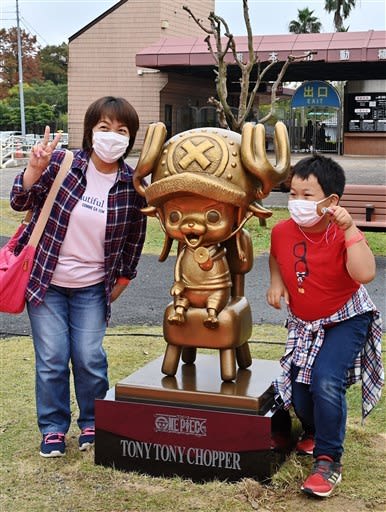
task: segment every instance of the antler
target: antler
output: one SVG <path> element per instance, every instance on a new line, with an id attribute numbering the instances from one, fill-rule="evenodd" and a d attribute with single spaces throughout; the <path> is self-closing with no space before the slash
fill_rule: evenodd
<path id="1" fill-rule="evenodd" d="M 265 144 L 265 128 L 263 124 L 254 125 L 250 123 L 245 124 L 242 131 L 241 154 L 241 158 L 246 168 L 262 182 L 262 190 L 256 195 L 260 199 L 266 197 L 275 185 L 285 180 L 290 170 L 290 153 L 288 135 L 286 127 L 283 122 L 276 122 L 274 133 L 274 143 L 277 163 L 274 167 L 267 159 Z"/>
<path id="2" fill-rule="evenodd" d="M 133 177 L 133 183 L 136 190 L 141 196 L 145 197 L 145 188 L 141 180 L 149 174 L 150 174 L 160 154 L 161 150 L 166 138 L 167 132 L 165 125 L 160 122 L 149 124 L 145 137 L 142 149 Z"/>

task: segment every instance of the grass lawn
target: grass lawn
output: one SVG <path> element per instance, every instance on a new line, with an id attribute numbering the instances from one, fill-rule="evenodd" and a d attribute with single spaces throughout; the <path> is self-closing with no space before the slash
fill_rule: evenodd
<path id="1" fill-rule="evenodd" d="M 270 485 L 263 485 L 251 479 L 230 483 L 216 481 L 200 484 L 178 478 L 162 479 L 134 473 L 127 473 L 95 465 L 93 459 L 93 451 L 82 453 L 77 449 L 76 402 L 72 394 L 73 422 L 67 438 L 68 447 L 66 457 L 58 459 L 43 459 L 37 454 L 41 438 L 36 423 L 34 391 L 34 357 L 31 338 L 25 337 L 0 340 L 1 395 L 0 436 L 0 510 L 6 512 L 135 512 L 195 512 L 240 512 L 256 510 L 260 512 L 357 512 L 386 510 L 386 421 L 385 397 L 367 419 L 365 426 L 361 426 L 361 390 L 359 384 L 348 390 L 349 415 L 345 448 L 343 481 L 332 498 L 322 501 L 312 500 L 301 494 L 299 489 L 312 464 L 311 458 L 292 455 L 274 476 Z M 112 385 L 162 354 L 165 348 L 161 328 L 145 326 L 123 326 L 109 330 L 105 342 L 109 363 L 110 381 Z M 254 358 L 278 360 L 282 353 L 286 329 L 275 325 L 259 325 L 254 327 L 250 350 Z M 265 227 L 260 227 L 257 219 L 252 219 L 246 226 L 251 233 L 256 254 L 268 251 L 271 227 L 280 219 L 288 216 L 286 209 L 274 209 L 274 214 Z M 0 200 L 1 236 L 11 236 L 23 216 L 19 213 L 11 212 L 7 200 Z M 144 252 L 159 255 L 164 236 L 157 221 L 150 218 Z M 386 235 L 382 233 L 365 233 L 375 255 L 386 256 Z M 299 426 L 294 418 L 294 431 Z"/>
<path id="2" fill-rule="evenodd" d="M 274 476 L 271 485 L 262 485 L 251 479 L 230 483 L 216 481 L 200 484 L 178 478 L 162 479 L 134 473 L 127 473 L 93 464 L 93 451 L 82 453 L 77 449 L 76 402 L 72 395 L 73 423 L 67 439 L 68 445 L 66 457 L 58 459 L 42 459 L 38 453 L 40 435 L 37 428 L 34 399 L 34 358 L 31 340 L 27 337 L 3 339 L 0 344 L 1 366 L 1 413 L 0 436 L 1 475 L 0 510 L 7 512 L 46 512 L 56 510 L 60 512 L 123 512 L 196 511 L 241 512 L 255 510 L 262 512 L 307 512 L 311 510 L 326 512 L 347 512 L 382 511 L 386 509 L 385 481 L 386 469 L 385 398 L 369 416 L 364 427 L 360 423 L 360 386 L 351 387 L 348 392 L 349 414 L 344 460 L 344 474 L 342 483 L 332 497 L 322 501 L 310 499 L 300 493 L 299 488 L 311 465 L 311 458 L 292 455 Z M 109 360 L 110 381 L 112 385 L 163 353 L 165 348 L 161 328 L 144 326 L 140 327 L 122 327 L 108 330 L 105 345 Z M 254 329 L 251 341 L 251 350 L 253 358 L 278 360 L 284 347 L 276 342 L 284 340 L 285 328 L 272 325 L 258 325 Z"/>

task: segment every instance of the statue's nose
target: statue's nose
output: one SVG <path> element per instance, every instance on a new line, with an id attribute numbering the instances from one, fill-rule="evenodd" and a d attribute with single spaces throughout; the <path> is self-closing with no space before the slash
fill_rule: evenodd
<path id="1" fill-rule="evenodd" d="M 191 219 L 186 222 L 182 224 L 180 229 L 182 233 L 189 233 L 187 232 L 195 233 L 199 235 L 205 233 L 206 229 L 205 225 L 202 224 Z"/>

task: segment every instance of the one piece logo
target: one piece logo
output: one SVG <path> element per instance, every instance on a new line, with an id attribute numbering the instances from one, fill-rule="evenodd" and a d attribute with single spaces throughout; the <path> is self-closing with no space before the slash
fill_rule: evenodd
<path id="1" fill-rule="evenodd" d="M 199 437 L 203 437 L 207 435 L 206 419 L 179 415 L 171 415 L 155 414 L 155 431 L 158 432 L 187 435 L 191 435 Z"/>

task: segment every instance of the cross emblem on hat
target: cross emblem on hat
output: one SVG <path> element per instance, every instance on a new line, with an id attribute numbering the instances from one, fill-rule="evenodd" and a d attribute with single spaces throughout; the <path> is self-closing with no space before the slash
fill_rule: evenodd
<path id="1" fill-rule="evenodd" d="M 188 140 L 181 144 L 182 148 L 187 152 L 185 156 L 180 160 L 179 165 L 185 170 L 192 162 L 196 161 L 200 167 L 204 170 L 211 164 L 211 161 L 206 157 L 204 153 L 208 150 L 215 146 L 213 143 L 207 140 L 202 142 L 196 146 L 192 142 Z"/>

